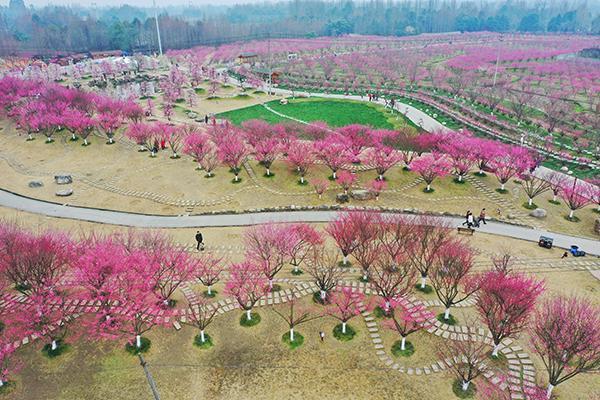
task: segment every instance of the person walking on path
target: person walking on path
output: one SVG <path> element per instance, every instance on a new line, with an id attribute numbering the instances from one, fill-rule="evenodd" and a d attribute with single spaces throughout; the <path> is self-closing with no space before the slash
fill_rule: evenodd
<path id="1" fill-rule="evenodd" d="M 467 217 L 467 226 L 468 228 L 472 228 L 475 224 L 474 217 L 472 213 L 470 211 Z"/>
<path id="2" fill-rule="evenodd" d="M 478 224 L 479 223 L 483 222 L 483 224 L 487 225 L 486 220 L 486 210 L 487 209 L 483 208 L 480 213 L 478 220 Z"/>
<path id="3" fill-rule="evenodd" d="M 206 125 L 207 123 L 208 125 L 209 119 L 209 118 L 207 114 L 206 113 L 204 120 Z"/>
<path id="4" fill-rule="evenodd" d="M 465 226 L 463 225 L 468 225 L 469 223 L 469 217 L 473 215 L 472 214 L 470 210 L 468 210 L 465 216 L 465 223 L 464 221 L 462 225 Z"/>
<path id="5" fill-rule="evenodd" d="M 199 232 L 201 231 L 197 231 L 195 238 L 197 242 L 197 250 L 204 250 L 203 235 Z"/>

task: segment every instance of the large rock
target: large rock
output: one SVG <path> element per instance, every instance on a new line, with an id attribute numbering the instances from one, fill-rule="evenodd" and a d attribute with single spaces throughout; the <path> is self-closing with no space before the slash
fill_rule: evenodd
<path id="1" fill-rule="evenodd" d="M 30 181 L 28 184 L 29 187 L 32 188 L 37 188 L 42 187 L 44 186 L 43 182 L 39 181 Z"/>
<path id="2" fill-rule="evenodd" d="M 70 184 L 73 182 L 72 177 L 71 175 L 61 174 L 54 176 L 55 182 L 60 185 L 65 184 Z"/>
<path id="3" fill-rule="evenodd" d="M 55 193 L 57 197 L 67 197 L 72 195 L 73 194 L 73 190 L 71 189 L 63 189 L 65 190 L 60 190 Z"/>
<path id="4" fill-rule="evenodd" d="M 600 235 L 600 218 L 597 218 L 595 222 L 595 226 L 594 229 L 595 233 Z"/>
<path id="5" fill-rule="evenodd" d="M 344 203 L 348 202 L 350 198 L 348 194 L 342 193 L 336 195 L 336 201 L 340 203 Z"/>
<path id="6" fill-rule="evenodd" d="M 373 198 L 375 198 L 374 197 L 373 193 L 367 190 L 361 189 L 351 190 L 350 195 L 351 197 L 356 200 L 369 200 Z"/>
<path id="7" fill-rule="evenodd" d="M 530 215 L 531 216 L 535 218 L 545 218 L 547 214 L 547 210 L 541 208 L 537 208 L 531 212 Z"/>

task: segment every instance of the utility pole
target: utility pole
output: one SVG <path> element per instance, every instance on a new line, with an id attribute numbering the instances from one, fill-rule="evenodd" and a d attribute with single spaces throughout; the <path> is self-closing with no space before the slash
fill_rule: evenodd
<path id="1" fill-rule="evenodd" d="M 138 353 L 139 361 L 140 359 L 140 364 L 143 368 L 147 379 L 153 394 L 155 400 L 160 400 L 160 396 L 156 387 L 156 385 L 152 377 L 150 372 L 147 367 L 146 363 L 141 353 Z"/>
<path id="2" fill-rule="evenodd" d="M 159 24 L 158 17 L 158 13 L 156 4 L 156 0 L 153 0 L 153 4 L 154 10 L 156 29 L 157 33 L 159 52 L 159 55 L 161 56 L 163 55 L 161 39 Z"/>
<path id="3" fill-rule="evenodd" d="M 493 79 L 493 83 L 492 87 L 495 88 L 497 77 L 499 63 L 500 49 L 503 38 L 502 35 L 500 35 L 497 49 L 497 57 L 496 62 L 494 75 Z"/>

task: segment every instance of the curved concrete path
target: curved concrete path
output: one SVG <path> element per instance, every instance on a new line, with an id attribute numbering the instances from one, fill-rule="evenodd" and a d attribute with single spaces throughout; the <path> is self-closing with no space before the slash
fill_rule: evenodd
<path id="1" fill-rule="evenodd" d="M 268 222 L 327 222 L 337 215 L 338 211 L 290 211 L 236 214 L 172 216 L 151 215 L 64 205 L 33 199 L 2 190 L 0 190 L 0 205 L 27 212 L 53 217 L 109 224 L 145 228 L 180 228 L 244 226 Z M 588 253 L 600 256 L 600 241 L 556 233 L 498 222 L 491 222 L 482 226 L 478 231 L 514 238 L 537 242 L 540 235 L 552 236 L 556 247 L 567 248 L 575 244 Z M 464 222 L 462 218 L 444 216 L 440 217 L 454 226 L 459 226 Z"/>

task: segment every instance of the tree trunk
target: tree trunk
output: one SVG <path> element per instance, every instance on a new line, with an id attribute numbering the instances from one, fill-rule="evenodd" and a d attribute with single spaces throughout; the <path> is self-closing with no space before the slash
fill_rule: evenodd
<path id="1" fill-rule="evenodd" d="M 426 281 L 427 277 L 426 276 L 422 276 L 421 279 L 421 289 L 425 289 L 426 285 Z"/>
<path id="2" fill-rule="evenodd" d="M 33 140 L 33 137 L 31 133 L 29 133 L 28 136 L 28 140 Z"/>
<path id="3" fill-rule="evenodd" d="M 322 199 L 322 194 L 320 194 L 318 195 L 319 199 Z"/>
<path id="4" fill-rule="evenodd" d="M 445 310 L 444 315 L 444 319 L 447 320 L 449 319 L 450 315 L 450 309 L 448 306 Z"/>
<path id="5" fill-rule="evenodd" d="M 402 336 L 401 343 L 401 350 L 403 351 L 405 350 L 406 338 L 405 336 Z"/>
<path id="6" fill-rule="evenodd" d="M 549 384 L 548 385 L 546 395 L 547 399 L 551 399 L 549 398 L 551 397 L 554 386 L 555 385 Z"/>
<path id="7" fill-rule="evenodd" d="M 110 138 L 109 136 L 109 143 L 112 143 L 110 144 L 114 143 L 112 135 Z"/>
<path id="8" fill-rule="evenodd" d="M 296 274 L 299 270 L 299 266 L 298 265 L 294 265 L 294 271 Z"/>
<path id="9" fill-rule="evenodd" d="M 493 349 L 492 356 L 494 357 L 498 357 L 499 350 L 500 346 L 500 343 L 497 344 L 496 343 Z"/>
<path id="10" fill-rule="evenodd" d="M 212 294 L 212 289 L 210 284 L 207 288 L 207 294 L 210 295 Z"/>
<path id="11" fill-rule="evenodd" d="M 555 194 L 553 194 L 553 202 L 556 202 L 557 200 L 557 195 Z"/>
<path id="12" fill-rule="evenodd" d="M 574 210 L 570 210 L 569 217 L 569 219 L 572 219 L 574 214 Z"/>
<path id="13" fill-rule="evenodd" d="M 532 206 L 533 200 L 534 199 L 530 198 L 528 200 L 528 205 L 531 206 Z"/>
<path id="14" fill-rule="evenodd" d="M 470 383 L 470 381 L 463 381 L 462 385 L 462 389 L 463 391 L 467 391 L 469 387 Z"/>
<path id="15" fill-rule="evenodd" d="M 334 181 L 336 178 L 337 180 L 336 171 L 333 171 L 333 177 Z"/>
<path id="16" fill-rule="evenodd" d="M 173 152 L 173 158 L 177 158 L 178 156 L 176 152 Z"/>
<path id="17" fill-rule="evenodd" d="M 204 343 L 205 341 L 205 335 L 204 330 L 200 330 L 200 332 L 201 342 Z"/>
<path id="18" fill-rule="evenodd" d="M 379 180 L 382 181 L 383 181 L 384 177 L 383 179 L 383 174 L 379 174 Z"/>
<path id="19" fill-rule="evenodd" d="M 343 258 L 343 265 L 347 265 L 348 263 L 348 255 L 344 255 Z"/>
<path id="20" fill-rule="evenodd" d="M 294 328 L 290 328 L 290 341 L 292 341 L 293 343 L 294 339 Z"/>
<path id="21" fill-rule="evenodd" d="M 385 300 L 384 306 L 385 310 L 384 310 L 386 313 L 389 312 L 390 308 L 390 302 L 389 300 Z"/>
<path id="22" fill-rule="evenodd" d="M 502 183 L 501 186 L 501 190 L 505 190 L 505 183 Z"/>
<path id="23" fill-rule="evenodd" d="M 458 177 L 458 181 L 461 182 L 462 182 L 462 175 L 459 174 Z"/>
<path id="24" fill-rule="evenodd" d="M 88 145 L 87 138 L 84 138 L 84 145 L 87 146 Z"/>
<path id="25" fill-rule="evenodd" d="M 273 279 L 269 279 L 269 288 L 271 292 L 273 289 Z"/>
<path id="26" fill-rule="evenodd" d="M 300 180 L 301 184 L 304 184 L 304 177 L 302 176 L 301 175 Z"/>
<path id="27" fill-rule="evenodd" d="M 239 174 L 235 173 L 235 181 L 237 182 L 239 179 L 238 175 Z"/>
<path id="28" fill-rule="evenodd" d="M 136 346 L 137 348 L 141 348 L 141 337 L 140 335 L 136 335 Z"/>
<path id="29" fill-rule="evenodd" d="M 251 309 L 247 309 L 249 310 L 246 310 L 246 318 L 249 322 L 252 318 L 251 317 Z"/>
<path id="30" fill-rule="evenodd" d="M 324 301 L 326 298 L 326 291 L 322 290 L 320 290 L 320 298 Z"/>
<path id="31" fill-rule="evenodd" d="M 72 139 L 73 141 L 76 140 L 76 137 L 74 133 L 72 133 Z"/>
<path id="32" fill-rule="evenodd" d="M 342 322 L 342 333 L 345 334 L 346 334 L 346 330 L 347 322 L 343 321 L 345 322 Z"/>
<path id="33" fill-rule="evenodd" d="M 431 185 L 429 184 L 427 184 L 427 186 L 426 190 L 429 191 L 431 190 Z"/>
<path id="34" fill-rule="evenodd" d="M 57 346 L 57 342 L 56 340 L 52 340 L 51 345 L 51 350 L 54 351 L 57 349 L 58 345 Z"/>

